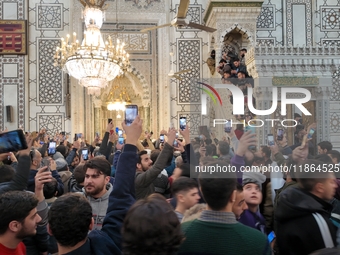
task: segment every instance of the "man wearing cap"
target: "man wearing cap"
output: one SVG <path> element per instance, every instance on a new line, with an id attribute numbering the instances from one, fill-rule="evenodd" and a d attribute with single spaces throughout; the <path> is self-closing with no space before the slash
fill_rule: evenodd
<path id="1" fill-rule="evenodd" d="M 239 220 L 239 222 L 250 227 L 257 229 L 263 233 L 266 234 L 265 220 L 263 216 L 259 210 L 259 206 L 262 200 L 262 183 L 264 183 L 266 179 L 265 175 L 259 172 L 243 172 L 242 183 L 244 192 L 245 202 L 247 203 L 248 209 L 244 211 Z"/>
<path id="2" fill-rule="evenodd" d="M 70 192 L 69 191 L 68 186 L 69 188 L 69 182 L 72 175 L 72 172 L 69 171 L 68 165 L 67 161 L 63 158 L 59 158 L 55 160 L 57 166 L 56 169 L 58 172 L 64 185 L 64 193 Z"/>

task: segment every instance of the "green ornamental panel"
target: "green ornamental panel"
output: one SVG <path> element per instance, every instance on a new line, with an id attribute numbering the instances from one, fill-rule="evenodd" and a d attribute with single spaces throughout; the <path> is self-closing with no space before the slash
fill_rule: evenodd
<path id="1" fill-rule="evenodd" d="M 319 78 L 317 77 L 273 77 L 272 81 L 272 85 L 275 86 L 283 87 L 296 86 L 318 86 L 319 84 Z"/>

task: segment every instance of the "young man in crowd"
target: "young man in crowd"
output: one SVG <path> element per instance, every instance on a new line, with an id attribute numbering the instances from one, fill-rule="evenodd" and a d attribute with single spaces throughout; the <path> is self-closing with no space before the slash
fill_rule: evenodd
<path id="1" fill-rule="evenodd" d="M 37 213 L 38 199 L 34 195 L 34 194 L 23 191 L 10 191 L 0 195 L 0 215 L 1 219 L 0 224 L 0 254 L 5 255 L 13 254 L 16 255 L 26 255 L 26 247 L 22 241 L 25 237 L 34 236 L 36 235 L 37 224 L 41 221 L 41 217 Z"/>
<path id="2" fill-rule="evenodd" d="M 98 156 L 91 159 L 86 162 L 84 167 L 86 172 L 85 171 L 84 188 L 85 194 L 90 204 L 91 204 L 94 221 L 93 229 L 101 229 L 106 213 L 108 207 L 109 201 L 109 196 L 112 191 L 113 186 L 110 182 L 111 166 L 109 162 L 103 157 Z"/>
<path id="3" fill-rule="evenodd" d="M 293 254 L 306 255 L 323 248 L 330 248 L 336 246 L 336 228 L 330 220 L 332 207 L 329 202 L 334 196 L 336 187 L 337 187 L 334 174 L 330 172 L 318 172 L 308 170 L 312 168 L 319 168 L 323 169 L 323 162 L 315 160 L 306 160 L 297 167 L 302 170 L 297 175 L 299 187 L 291 187 L 280 194 L 274 214 L 275 216 L 275 225 L 278 250 L 280 254 Z"/>
<path id="4" fill-rule="evenodd" d="M 188 222 L 182 223 L 182 228 L 185 234 L 186 238 L 180 248 L 178 255 L 191 254 L 246 254 L 271 254 L 270 248 L 266 236 L 258 231 L 237 222 L 235 215 L 232 210 L 234 204 L 236 199 L 236 188 L 237 180 L 235 174 L 228 172 L 221 175 L 217 174 L 212 176 L 210 173 L 202 175 L 199 179 L 200 187 L 204 198 L 207 204 L 207 210 L 203 211 L 198 219 Z M 221 161 L 215 161 L 207 166 L 212 166 L 229 167 L 228 163 Z M 207 241 L 207 237 L 205 233 L 209 236 L 208 239 L 214 241 Z"/>
<path id="5" fill-rule="evenodd" d="M 72 193 L 64 195 L 56 200 L 51 206 L 48 219 L 49 223 L 49 232 L 57 239 L 59 254 L 67 255 L 92 254 L 98 255 L 117 254 L 121 254 L 121 245 L 122 241 L 121 232 L 121 227 L 125 216 L 128 210 L 135 201 L 134 186 L 137 158 L 137 149 L 136 144 L 142 132 L 142 122 L 138 116 L 129 127 L 122 123 L 123 128 L 126 134 L 126 143 L 118 161 L 115 178 L 115 183 L 109 198 L 109 203 L 107 211 L 101 230 L 93 230 L 88 235 L 88 231 L 92 229 L 94 224 L 91 205 L 84 196 Z"/>
<path id="6" fill-rule="evenodd" d="M 135 182 L 136 195 L 136 199 L 146 198 L 151 194 L 155 193 L 155 188 L 153 183 L 157 178 L 160 173 L 170 164 L 173 156 L 173 146 L 172 146 L 176 136 L 176 129 L 169 129 L 167 136 L 167 142 L 164 143 L 164 147 L 161 152 L 154 164 L 150 158 L 150 155 L 145 151 L 140 151 L 138 155 L 138 161 L 136 165 L 137 168 Z"/>
<path id="7" fill-rule="evenodd" d="M 248 209 L 248 206 L 246 202 L 245 203 L 245 198 L 243 188 L 243 186 L 238 183 L 237 184 L 236 190 L 237 190 L 235 203 L 233 205 L 232 211 L 233 211 L 235 215 L 237 220 L 239 220 L 243 212 Z"/>
<path id="8" fill-rule="evenodd" d="M 199 202 L 200 198 L 198 187 L 196 180 L 186 177 L 180 177 L 172 183 L 172 195 L 176 197 L 177 201 L 175 212 L 180 222 L 181 222 L 184 214 L 186 210 L 190 209 L 193 206 Z"/>
<path id="9" fill-rule="evenodd" d="M 266 234 L 266 229 L 265 220 L 263 216 L 260 212 L 259 207 L 262 201 L 262 183 L 264 183 L 266 179 L 265 175 L 259 172 L 244 172 L 243 175 L 243 186 L 245 201 L 247 203 L 248 209 L 244 211 L 240 218 L 239 222 L 245 225 L 258 230 L 265 234 Z"/>
<path id="10" fill-rule="evenodd" d="M 328 154 L 329 152 L 330 151 L 331 151 L 333 147 L 331 143 L 328 141 L 324 141 L 320 142 L 317 146 L 318 150 L 318 154 Z"/>

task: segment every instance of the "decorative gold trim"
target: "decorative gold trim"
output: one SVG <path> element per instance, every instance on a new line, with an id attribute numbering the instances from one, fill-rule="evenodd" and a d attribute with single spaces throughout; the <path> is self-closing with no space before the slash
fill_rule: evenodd
<path id="1" fill-rule="evenodd" d="M 211 12 L 214 7 L 262 7 L 263 1 L 261 2 L 240 2 L 236 1 L 232 2 L 212 2 L 214 1 L 210 2 L 206 12 L 203 19 L 206 24 Z"/>
<path id="2" fill-rule="evenodd" d="M 273 77 L 272 81 L 272 85 L 275 86 L 289 87 L 296 86 L 318 86 L 319 84 L 319 78 L 317 77 Z"/>

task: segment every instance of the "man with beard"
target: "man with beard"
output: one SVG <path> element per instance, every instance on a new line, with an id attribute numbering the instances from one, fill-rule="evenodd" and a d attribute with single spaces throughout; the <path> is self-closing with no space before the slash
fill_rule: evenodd
<path id="1" fill-rule="evenodd" d="M 41 221 L 41 217 L 37 213 L 38 199 L 33 194 L 23 191 L 11 191 L 0 195 L 0 216 L 1 220 L 0 223 L 0 254 L 5 255 L 13 254 L 16 255 L 22 255 L 26 254 L 26 248 L 22 240 L 26 237 L 36 235 L 37 224 Z"/>
<path id="2" fill-rule="evenodd" d="M 167 166 L 171 164 L 171 162 L 173 155 L 173 145 L 176 135 L 176 129 L 169 129 L 167 136 L 167 141 L 164 145 L 164 147 L 160 153 L 154 165 L 152 159 L 151 161 L 150 156 L 146 151 L 142 151 L 138 153 L 137 168 L 135 182 L 136 199 L 142 199 L 147 197 L 155 192 L 155 188 L 153 183 L 158 176 Z"/>
<path id="3" fill-rule="evenodd" d="M 103 221 L 106 215 L 107 207 L 108 209 L 109 196 L 113 188 L 112 184 L 109 182 L 110 180 L 111 167 L 109 162 L 105 158 L 101 157 L 96 157 L 86 162 L 85 167 L 86 171 L 85 175 L 83 192 L 84 192 L 88 200 L 91 205 L 93 214 L 94 221 L 94 225 L 93 229 L 101 230 Z"/>

